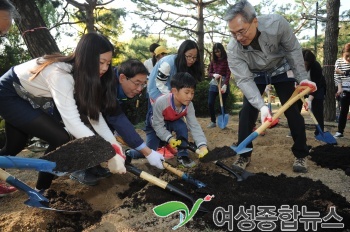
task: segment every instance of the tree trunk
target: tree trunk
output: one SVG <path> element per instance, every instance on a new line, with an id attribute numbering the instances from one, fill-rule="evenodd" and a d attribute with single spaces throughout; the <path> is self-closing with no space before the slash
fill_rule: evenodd
<path id="1" fill-rule="evenodd" d="M 198 17 L 197 32 L 198 40 L 197 42 L 199 50 L 199 54 L 201 58 L 201 66 L 202 76 L 201 78 L 203 81 L 205 73 L 204 66 L 204 23 L 203 10 L 204 8 L 202 0 L 199 0 L 198 3 L 197 7 L 198 11 Z"/>
<path id="2" fill-rule="evenodd" d="M 34 0 L 11 0 L 15 6 L 21 17 L 15 20 L 17 26 L 21 33 L 30 54 L 33 58 L 42 56 L 46 54 L 50 54 L 60 52 L 60 51 L 56 43 L 46 25 Z"/>
<path id="3" fill-rule="evenodd" d="M 324 49 L 323 73 L 325 77 L 327 86 L 327 90 L 326 97 L 324 104 L 324 117 L 325 121 L 335 121 L 335 116 L 336 111 L 335 106 L 335 93 L 334 70 L 335 69 L 334 65 L 336 61 L 338 52 L 338 44 L 339 26 L 338 28 L 339 20 L 339 16 L 340 0 L 327 0 L 327 21 L 326 25 L 324 45 L 323 49 Z"/>

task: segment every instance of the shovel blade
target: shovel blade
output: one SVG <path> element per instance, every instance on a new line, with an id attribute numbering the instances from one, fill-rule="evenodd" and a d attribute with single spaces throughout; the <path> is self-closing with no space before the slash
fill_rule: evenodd
<path id="1" fill-rule="evenodd" d="M 219 115 L 217 119 L 219 128 L 222 129 L 223 129 L 227 126 L 229 118 L 229 115 L 227 114 L 221 114 L 223 115 Z"/>
<path id="2" fill-rule="evenodd" d="M 336 140 L 330 133 L 331 132 L 319 132 L 319 134 L 315 136 L 316 139 L 320 141 L 324 142 L 328 144 L 335 145 L 337 145 L 337 141 Z"/>

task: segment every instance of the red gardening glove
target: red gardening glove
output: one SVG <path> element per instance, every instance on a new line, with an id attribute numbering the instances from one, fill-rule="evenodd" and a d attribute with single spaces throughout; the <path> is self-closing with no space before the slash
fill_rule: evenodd
<path id="1" fill-rule="evenodd" d="M 116 144 L 112 144 L 113 147 L 116 153 L 116 155 L 108 161 L 108 166 L 109 170 L 113 173 L 117 173 L 121 174 L 126 173 L 125 162 L 126 157 L 122 152 L 122 150 L 120 146 Z"/>
<path id="2" fill-rule="evenodd" d="M 311 81 L 307 80 L 304 80 L 300 82 L 300 86 L 307 86 L 311 88 L 311 89 L 310 93 L 315 92 L 317 89 L 317 87 L 315 83 Z"/>

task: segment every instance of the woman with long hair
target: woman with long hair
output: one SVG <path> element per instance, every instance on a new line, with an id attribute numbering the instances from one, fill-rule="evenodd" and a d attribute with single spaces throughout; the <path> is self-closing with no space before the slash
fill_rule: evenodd
<path id="1" fill-rule="evenodd" d="M 7 140 L 5 146 L 1 149 L 0 155 L 16 156 L 26 145 L 29 135 L 37 137 L 45 141 L 49 144 L 45 154 L 68 142 L 70 138 L 70 134 L 77 139 L 84 137 L 93 136 L 95 131 L 115 147 L 116 155 L 107 163 L 110 171 L 116 173 L 126 173 L 124 163 L 125 157 L 120 146 L 113 135 L 102 116 L 101 111 L 113 113 L 117 110 L 116 103 L 115 78 L 111 66 L 111 62 L 114 49 L 112 44 L 103 36 L 96 33 L 88 33 L 82 37 L 73 53 L 67 56 L 59 54 L 46 55 L 15 66 L 0 78 L 0 114 L 5 121 L 6 136 Z M 49 188 L 53 179 L 53 175 L 40 171 L 36 186 L 39 190 Z M 92 185 L 97 184 L 97 179 L 85 171 L 81 173 L 75 173 L 75 177 L 78 181 Z M 89 123 L 93 130 L 82 122 Z M 59 123 L 62 119 L 63 125 Z"/>
<path id="2" fill-rule="evenodd" d="M 220 90 L 222 94 L 223 105 L 225 106 L 226 101 L 229 91 L 229 83 L 231 72 L 229 68 L 227 58 L 227 54 L 222 44 L 220 43 L 215 43 L 213 47 L 212 54 L 212 59 L 209 65 L 208 70 L 208 74 L 211 79 L 209 90 L 208 99 L 208 104 L 211 121 L 207 127 L 210 128 L 216 127 L 215 103 L 216 98 L 219 93 L 218 83 L 221 78 L 221 83 Z"/>

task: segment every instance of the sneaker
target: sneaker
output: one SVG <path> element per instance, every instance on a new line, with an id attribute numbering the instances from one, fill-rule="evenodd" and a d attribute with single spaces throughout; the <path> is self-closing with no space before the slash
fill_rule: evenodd
<path id="1" fill-rule="evenodd" d="M 214 122 L 210 122 L 207 127 L 208 128 L 212 128 L 216 127 L 216 123 Z"/>
<path id="2" fill-rule="evenodd" d="M 332 137 L 336 138 L 340 138 L 344 137 L 343 134 L 344 133 L 336 132 L 334 136 Z"/>
<path id="3" fill-rule="evenodd" d="M 95 176 L 99 178 L 106 178 L 111 176 L 112 174 L 108 168 L 105 168 L 100 165 L 98 165 L 94 167 L 88 169 L 88 172 Z"/>
<path id="4" fill-rule="evenodd" d="M 286 136 L 286 137 L 291 138 L 292 138 L 292 135 L 290 131 Z"/>
<path id="5" fill-rule="evenodd" d="M 302 173 L 306 173 L 307 171 L 307 169 L 306 158 L 295 158 L 295 160 L 293 166 L 293 171 L 295 172 Z"/>
<path id="6" fill-rule="evenodd" d="M 247 157 L 239 156 L 237 160 L 233 163 L 233 170 L 238 172 L 242 172 L 250 162 L 251 158 L 249 157 Z"/>
<path id="7" fill-rule="evenodd" d="M 71 172 L 70 179 L 78 181 L 79 183 L 91 186 L 97 185 L 98 184 L 98 180 L 99 178 L 90 173 L 88 170 L 79 170 L 81 171 L 77 171 L 72 173 Z"/>
<path id="8" fill-rule="evenodd" d="M 196 164 L 195 162 L 191 160 L 188 156 L 179 156 L 178 155 L 177 160 L 179 164 L 179 166 L 185 167 L 187 168 L 191 168 L 195 166 Z"/>
<path id="9" fill-rule="evenodd" d="M 3 197 L 7 195 L 16 191 L 18 190 L 15 187 L 6 185 L 5 183 L 0 182 L 0 197 Z"/>
<path id="10" fill-rule="evenodd" d="M 45 143 L 41 141 L 37 141 L 27 147 L 27 149 L 33 152 L 39 152 L 44 151 L 48 148 L 48 144 Z"/>

